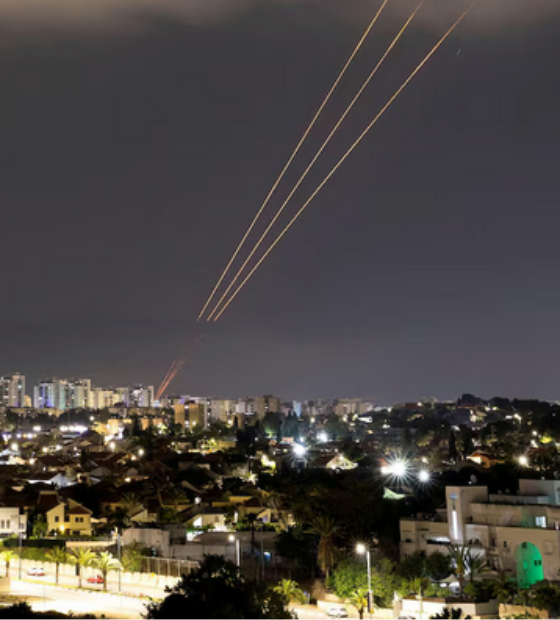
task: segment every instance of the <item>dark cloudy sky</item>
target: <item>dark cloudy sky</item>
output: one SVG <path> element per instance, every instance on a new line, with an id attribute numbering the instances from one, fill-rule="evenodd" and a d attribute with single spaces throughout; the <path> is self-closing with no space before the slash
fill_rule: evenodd
<path id="1" fill-rule="evenodd" d="M 96 384 L 158 383 L 171 360 L 183 351 L 196 329 L 195 318 L 211 287 L 313 113 L 381 0 L 100 0 L 94 3 L 63 0 L 3 0 L 0 6 L 0 171 L 2 302 L 0 306 L 0 373 L 23 371 L 31 382 L 46 376 L 90 376 Z M 208 343 L 174 383 L 174 391 L 230 396 L 271 392 L 286 398 L 362 396 L 384 403 L 433 395 L 444 398 L 464 392 L 558 399 L 560 392 L 560 245 L 559 240 L 560 132 L 560 3 L 556 0 L 480 0 L 477 7 L 320 195 L 216 326 L 208 332 Z M 465 5 L 466 0 L 426 0 L 425 12 L 398 47 L 292 205 L 292 213 Z M 414 4 L 409 0 L 393 0 L 288 180 L 294 181 L 313 148 L 364 79 Z"/>

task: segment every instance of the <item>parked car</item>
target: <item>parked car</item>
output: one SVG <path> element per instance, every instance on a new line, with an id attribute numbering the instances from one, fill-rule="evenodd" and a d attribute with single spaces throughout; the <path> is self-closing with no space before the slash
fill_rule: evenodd
<path id="1" fill-rule="evenodd" d="M 100 575 L 94 575 L 96 576 L 89 577 L 87 580 L 88 583 L 95 584 L 103 584 L 104 582 L 104 580 L 102 576 Z"/>
<path id="2" fill-rule="evenodd" d="M 40 577 L 45 576 L 45 572 L 43 568 L 37 567 L 31 567 L 27 572 L 28 576 Z"/>
<path id="3" fill-rule="evenodd" d="M 342 607 L 332 607 L 327 610 L 327 615 L 332 618 L 347 618 L 348 614 L 346 609 Z"/>

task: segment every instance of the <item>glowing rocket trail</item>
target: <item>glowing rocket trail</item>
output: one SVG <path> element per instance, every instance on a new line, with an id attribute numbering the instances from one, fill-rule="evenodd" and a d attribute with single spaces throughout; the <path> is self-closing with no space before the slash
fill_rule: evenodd
<path id="1" fill-rule="evenodd" d="M 156 396 L 156 400 L 159 400 L 167 388 L 171 383 L 185 364 L 191 360 L 191 358 L 204 340 L 204 333 L 199 333 L 194 338 L 190 346 L 188 351 L 184 357 L 180 358 L 173 363 L 164 380 L 158 390 Z"/>
<path id="2" fill-rule="evenodd" d="M 228 300 L 217 315 L 214 317 L 213 322 L 217 321 L 262 263 L 291 227 L 307 207 L 370 131 L 418 73 L 430 59 L 466 16 L 474 6 L 478 0 L 474 0 L 470 5 L 460 16 L 403 83 L 357 139 L 308 199 L 287 225 L 277 237 L 265 253 L 255 265 Z"/>
<path id="3" fill-rule="evenodd" d="M 160 393 L 162 389 L 172 372 L 179 360 L 175 359 L 172 363 L 166 374 L 161 382 L 159 387 L 157 391 L 156 392 L 156 400 L 160 400 L 157 397 Z"/>
<path id="4" fill-rule="evenodd" d="M 417 7 L 410 16 L 367 78 L 326 139 L 299 179 L 290 193 L 273 218 L 232 280 L 207 318 L 210 322 L 229 292 L 242 274 L 248 264 L 294 195 L 338 130 L 386 59 L 406 30 L 426 0 L 421 0 Z"/>
<path id="5" fill-rule="evenodd" d="M 384 0 L 380 8 L 375 15 L 338 76 L 303 135 L 271 189 L 248 228 L 222 273 L 199 314 L 198 320 L 200 320 L 217 291 L 227 273 L 244 244 L 257 222 L 299 151 L 303 145 L 334 92 L 350 66 L 388 2 L 388 0 Z"/>

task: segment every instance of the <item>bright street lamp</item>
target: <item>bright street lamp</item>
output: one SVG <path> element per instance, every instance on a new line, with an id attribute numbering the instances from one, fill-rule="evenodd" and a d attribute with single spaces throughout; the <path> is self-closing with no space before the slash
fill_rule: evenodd
<path id="1" fill-rule="evenodd" d="M 529 463 L 529 460 L 527 456 L 526 455 L 522 455 L 518 457 L 518 461 L 521 466 L 524 467 L 528 467 Z"/>
<path id="2" fill-rule="evenodd" d="M 430 481 L 430 474 L 427 470 L 423 469 L 419 471 L 418 478 L 421 483 L 426 483 Z"/>
<path id="3" fill-rule="evenodd" d="M 240 543 L 238 538 L 233 535 L 229 535 L 228 540 L 231 543 L 235 543 L 236 559 L 236 564 L 239 572 L 240 568 Z"/>
<path id="4" fill-rule="evenodd" d="M 293 451 L 296 456 L 301 458 L 302 457 L 307 453 L 307 449 L 304 445 L 297 443 L 296 442 L 293 446 Z"/>
<path id="5" fill-rule="evenodd" d="M 370 553 L 369 549 L 366 545 L 362 543 L 358 543 L 356 547 L 356 552 L 361 555 L 366 555 L 367 570 L 368 584 L 368 613 L 371 615 L 373 612 L 373 602 L 371 582 L 371 566 Z"/>

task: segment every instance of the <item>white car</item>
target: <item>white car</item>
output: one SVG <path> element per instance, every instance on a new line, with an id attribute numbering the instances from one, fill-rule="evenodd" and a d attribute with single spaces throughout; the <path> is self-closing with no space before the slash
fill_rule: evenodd
<path id="1" fill-rule="evenodd" d="M 332 607 L 327 610 L 327 615 L 332 618 L 347 618 L 348 616 L 346 609 L 342 607 Z"/>
<path id="2" fill-rule="evenodd" d="M 28 576 L 40 577 L 45 576 L 45 572 L 43 568 L 37 567 L 31 567 L 27 572 Z"/>

